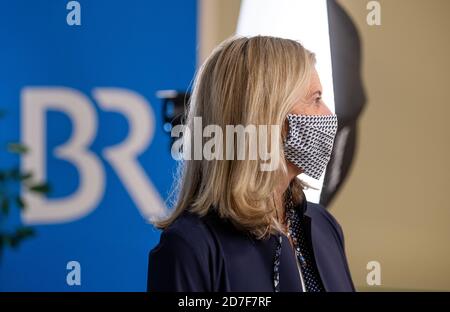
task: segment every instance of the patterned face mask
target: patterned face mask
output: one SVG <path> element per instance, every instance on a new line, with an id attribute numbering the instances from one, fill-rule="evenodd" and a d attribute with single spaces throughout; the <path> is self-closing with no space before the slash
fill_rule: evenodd
<path id="1" fill-rule="evenodd" d="M 304 115 L 288 114 L 287 118 L 289 125 L 289 131 L 284 146 L 286 159 L 302 170 L 307 175 L 315 179 L 319 179 L 326 167 L 331 156 L 334 140 L 337 130 L 337 115 Z"/>

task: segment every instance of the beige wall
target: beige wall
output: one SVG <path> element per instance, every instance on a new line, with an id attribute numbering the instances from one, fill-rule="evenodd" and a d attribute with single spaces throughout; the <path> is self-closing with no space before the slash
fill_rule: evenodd
<path id="1" fill-rule="evenodd" d="M 198 36 L 199 40 L 198 59 L 198 64 L 201 64 L 205 59 L 218 44 L 235 33 L 236 29 L 240 6 L 240 0 L 199 0 L 199 21 Z"/>
<path id="2" fill-rule="evenodd" d="M 450 0 L 381 0 L 382 26 L 368 26 L 366 22 L 366 1 L 356 0 L 341 0 L 340 2 L 353 18 L 361 34 L 363 46 L 364 63 L 363 74 L 369 101 L 360 123 L 359 148 L 350 178 L 332 207 L 332 211 L 341 223 L 345 231 L 348 256 L 356 285 L 365 286 L 366 267 L 367 261 L 378 260 L 381 264 L 383 286 L 387 288 L 407 289 L 450 290 L 450 204 L 447 198 L 449 193 L 450 125 L 450 104 L 448 98 L 450 63 L 449 18 Z"/>
<path id="3" fill-rule="evenodd" d="M 359 146 L 350 177 L 330 209 L 344 228 L 347 252 L 352 274 L 358 290 L 450 290 L 450 205 L 446 197 L 450 192 L 448 179 L 450 166 L 447 160 L 450 159 L 450 105 L 447 94 L 450 69 L 450 41 L 447 33 L 450 28 L 450 0 L 381 0 L 382 26 L 368 26 L 366 22 L 366 0 L 339 0 L 353 19 L 360 32 L 363 45 L 363 76 L 368 98 L 368 103 L 359 124 Z M 216 44 L 234 33 L 240 0 L 201 0 L 199 61 L 203 59 Z M 381 265 L 382 287 L 367 287 L 366 282 L 366 264 L 372 260 L 379 261 Z"/>

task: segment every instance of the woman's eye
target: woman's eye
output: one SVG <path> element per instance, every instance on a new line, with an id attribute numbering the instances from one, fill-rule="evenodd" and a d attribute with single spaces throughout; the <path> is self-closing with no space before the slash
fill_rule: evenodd
<path id="1" fill-rule="evenodd" d="M 315 103 L 318 104 L 321 102 L 322 98 L 323 97 L 318 97 L 315 99 Z"/>

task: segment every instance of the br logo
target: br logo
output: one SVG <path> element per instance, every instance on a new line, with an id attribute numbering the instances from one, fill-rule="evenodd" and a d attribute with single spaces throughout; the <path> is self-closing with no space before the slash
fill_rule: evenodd
<path id="1" fill-rule="evenodd" d="M 28 146 L 30 150 L 22 159 L 21 167 L 24 172 L 32 171 L 38 181 L 44 181 L 46 177 L 46 111 L 58 111 L 68 116 L 72 123 L 72 133 L 68 141 L 51 151 L 52 156 L 70 163 L 78 170 L 79 184 L 75 192 L 64 198 L 49 199 L 22 189 L 24 198 L 29 205 L 28 209 L 24 211 L 22 216 L 24 223 L 29 224 L 70 222 L 89 214 L 100 202 L 105 191 L 105 174 L 103 166 L 98 155 L 88 149 L 96 136 L 97 128 L 97 114 L 91 101 L 87 96 L 77 90 L 61 87 L 27 87 L 22 90 L 21 99 L 22 142 Z M 120 113 L 128 120 L 129 130 L 127 137 L 117 145 L 106 147 L 100 154 L 113 168 L 145 219 L 159 216 L 165 213 L 164 202 L 136 158 L 147 149 L 154 135 L 154 115 L 150 105 L 142 96 L 129 90 L 113 88 L 97 88 L 92 91 L 93 98 L 102 110 Z"/>

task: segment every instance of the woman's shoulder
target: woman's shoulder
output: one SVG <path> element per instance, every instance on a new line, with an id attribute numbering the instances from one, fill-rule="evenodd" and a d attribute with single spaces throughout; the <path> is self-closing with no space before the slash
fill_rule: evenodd
<path id="1" fill-rule="evenodd" d="M 327 227 L 337 235 L 343 247 L 344 244 L 344 237 L 341 225 L 339 223 L 336 219 L 325 207 L 320 204 L 311 202 L 307 202 L 307 208 L 306 206 L 305 214 L 311 218 L 312 222 L 318 225 L 323 229 Z"/>
<path id="2" fill-rule="evenodd" d="M 211 289 L 210 272 L 209 273 L 211 255 L 214 255 L 214 245 L 211 236 L 206 227 L 202 218 L 194 213 L 184 212 L 175 219 L 175 221 L 162 231 L 159 243 L 151 250 L 149 255 L 148 278 L 147 289 L 159 291 L 205 291 Z"/>
<path id="3" fill-rule="evenodd" d="M 187 211 L 183 211 L 166 229 L 166 231 L 171 232 L 182 234 L 186 234 L 186 232 L 193 232 L 199 234 L 205 230 L 204 226 L 204 222 L 202 219 L 202 217 L 197 214 Z"/>
<path id="4" fill-rule="evenodd" d="M 207 247 L 209 239 L 211 235 L 207 227 L 206 226 L 204 218 L 194 213 L 188 211 L 184 211 L 166 228 L 162 231 L 160 239 L 160 245 L 167 242 L 176 244 L 179 243 L 184 243 L 195 249 Z"/>

